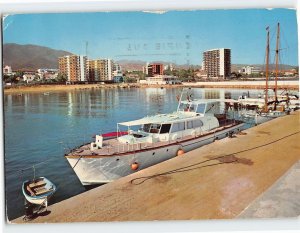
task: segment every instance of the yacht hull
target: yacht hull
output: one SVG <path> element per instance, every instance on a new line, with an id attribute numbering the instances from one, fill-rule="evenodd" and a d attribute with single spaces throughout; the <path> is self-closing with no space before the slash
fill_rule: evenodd
<path id="1" fill-rule="evenodd" d="M 205 135 L 201 135 L 188 140 L 177 141 L 166 145 L 140 150 L 132 151 L 122 154 L 107 156 L 92 155 L 88 156 L 66 156 L 69 163 L 78 177 L 82 185 L 87 185 L 102 184 L 110 182 L 131 174 L 143 169 L 175 157 L 179 149 L 183 149 L 186 152 L 193 150 L 213 142 L 213 141 L 227 137 L 231 132 L 235 133 L 241 130 L 244 124 L 240 123 L 231 127 Z M 131 164 L 138 163 L 138 170 L 132 170 Z"/>

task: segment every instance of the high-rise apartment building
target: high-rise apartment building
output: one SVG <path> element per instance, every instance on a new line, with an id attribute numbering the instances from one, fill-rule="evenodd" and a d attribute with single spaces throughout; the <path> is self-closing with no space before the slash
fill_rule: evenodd
<path id="1" fill-rule="evenodd" d="M 98 59 L 96 60 L 88 60 L 88 64 L 89 80 L 92 81 L 109 81 L 113 80 L 113 76 L 114 64 L 112 60 L 110 59 Z"/>
<path id="2" fill-rule="evenodd" d="M 203 61 L 204 69 L 207 73 L 207 77 L 216 78 L 223 78 L 230 77 L 231 71 L 231 49 L 221 48 L 219 49 L 214 49 L 206 51 L 203 54 Z"/>
<path id="3" fill-rule="evenodd" d="M 71 82 L 86 81 L 88 80 L 87 58 L 86 56 L 71 55 L 69 56 L 59 57 L 59 73 L 66 75 L 67 79 L 67 81 Z"/>

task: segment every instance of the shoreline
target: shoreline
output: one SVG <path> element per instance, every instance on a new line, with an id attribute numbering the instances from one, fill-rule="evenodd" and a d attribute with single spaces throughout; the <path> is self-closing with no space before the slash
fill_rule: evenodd
<path id="1" fill-rule="evenodd" d="M 28 86 L 24 86 L 12 87 L 4 88 L 4 94 L 13 94 L 17 93 L 19 94 L 24 93 L 47 92 L 78 90 L 94 89 L 98 89 L 127 88 L 177 88 L 183 87 L 206 88 L 218 88 L 241 89 L 265 89 L 265 83 L 260 81 L 248 81 L 232 82 L 229 81 L 225 82 L 207 82 L 185 83 L 173 85 L 168 84 L 164 85 L 156 84 L 150 84 L 152 85 L 134 83 L 110 84 L 86 84 L 64 85 L 44 85 Z M 280 89 L 299 90 L 299 80 L 293 81 L 278 81 L 278 88 Z M 274 84 L 270 83 L 268 88 L 272 89 L 276 86 Z"/>

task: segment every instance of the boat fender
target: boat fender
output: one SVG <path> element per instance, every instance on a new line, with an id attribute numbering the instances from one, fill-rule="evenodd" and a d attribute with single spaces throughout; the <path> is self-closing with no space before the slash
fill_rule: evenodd
<path id="1" fill-rule="evenodd" d="M 181 156 L 185 154 L 183 153 L 185 153 L 183 149 L 179 149 L 176 154 L 177 156 Z"/>
<path id="2" fill-rule="evenodd" d="M 136 170 L 139 168 L 139 163 L 135 162 L 131 164 L 131 170 L 135 171 Z"/>

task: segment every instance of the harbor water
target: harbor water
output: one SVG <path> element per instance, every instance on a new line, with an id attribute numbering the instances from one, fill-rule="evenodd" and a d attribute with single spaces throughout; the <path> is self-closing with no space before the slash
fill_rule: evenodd
<path id="1" fill-rule="evenodd" d="M 21 190 L 22 182 L 35 176 L 45 176 L 57 185 L 57 191 L 51 199 L 49 204 L 57 202 L 86 191 L 63 155 L 73 148 L 93 140 L 93 135 L 107 132 L 116 131 L 116 126 L 118 122 L 133 120 L 149 115 L 175 111 L 178 103 L 176 98 L 181 92 L 180 88 L 123 88 L 121 89 L 90 89 L 44 93 L 6 94 L 4 96 L 5 170 L 5 187 L 7 214 L 9 220 L 22 216 L 24 212 L 24 197 Z M 223 89 L 210 89 L 201 88 L 193 90 L 197 98 L 216 99 L 222 99 L 229 98 L 236 99 L 241 95 L 249 95 L 256 98 L 263 90 Z"/>

